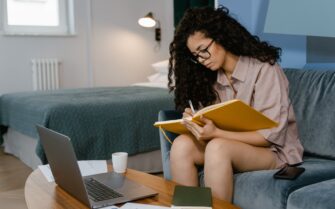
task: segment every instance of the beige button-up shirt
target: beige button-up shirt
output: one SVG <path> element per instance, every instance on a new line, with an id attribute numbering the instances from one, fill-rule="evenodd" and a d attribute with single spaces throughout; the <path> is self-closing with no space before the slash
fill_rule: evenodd
<path id="1" fill-rule="evenodd" d="M 220 102 L 222 102 L 233 99 L 239 99 L 278 123 L 279 125 L 275 128 L 259 130 L 258 132 L 263 135 L 265 139 L 272 143 L 271 148 L 277 155 L 280 160 L 289 164 L 296 164 L 302 162 L 303 148 L 300 142 L 294 113 L 292 105 L 288 96 L 288 81 L 283 71 L 279 65 L 272 65 L 258 61 L 259 60 L 247 57 L 240 57 L 236 65 L 231 78 L 231 82 L 229 82 L 223 71 L 218 71 L 217 82 L 214 87 L 218 93 Z"/>

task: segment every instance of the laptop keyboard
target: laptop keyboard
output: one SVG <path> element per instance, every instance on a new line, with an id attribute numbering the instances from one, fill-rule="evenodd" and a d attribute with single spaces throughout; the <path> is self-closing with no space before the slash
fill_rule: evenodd
<path id="1" fill-rule="evenodd" d="M 92 178 L 87 178 L 89 179 L 84 179 L 84 180 L 88 194 L 92 200 L 96 202 L 111 199 L 122 197 L 124 196 L 108 187 Z"/>

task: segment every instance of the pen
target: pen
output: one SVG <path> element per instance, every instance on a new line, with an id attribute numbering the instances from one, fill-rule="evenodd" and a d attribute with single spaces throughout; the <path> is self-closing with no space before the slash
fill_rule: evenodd
<path id="1" fill-rule="evenodd" d="M 193 114 L 195 113 L 195 111 L 191 100 L 188 100 L 189 104 Z"/>

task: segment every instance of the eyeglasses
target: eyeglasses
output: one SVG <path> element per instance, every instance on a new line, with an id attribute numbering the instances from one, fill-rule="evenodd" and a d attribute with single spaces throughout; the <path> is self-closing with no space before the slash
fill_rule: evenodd
<path id="1" fill-rule="evenodd" d="M 198 51 L 198 53 L 196 55 L 192 56 L 188 59 L 191 59 L 189 60 L 196 64 L 199 64 L 199 58 L 203 58 L 201 59 L 206 60 L 210 58 L 211 56 L 210 52 L 208 51 L 209 47 L 213 44 L 214 40 L 215 39 L 213 39 L 206 48 L 203 49 Z"/>

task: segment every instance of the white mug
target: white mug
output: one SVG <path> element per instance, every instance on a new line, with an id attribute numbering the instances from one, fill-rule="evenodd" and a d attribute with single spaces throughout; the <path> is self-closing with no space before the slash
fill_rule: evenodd
<path id="1" fill-rule="evenodd" d="M 126 172 L 127 164 L 128 153 L 126 152 L 115 152 L 117 153 L 113 153 L 112 156 L 113 171 L 117 173 L 122 173 Z"/>

